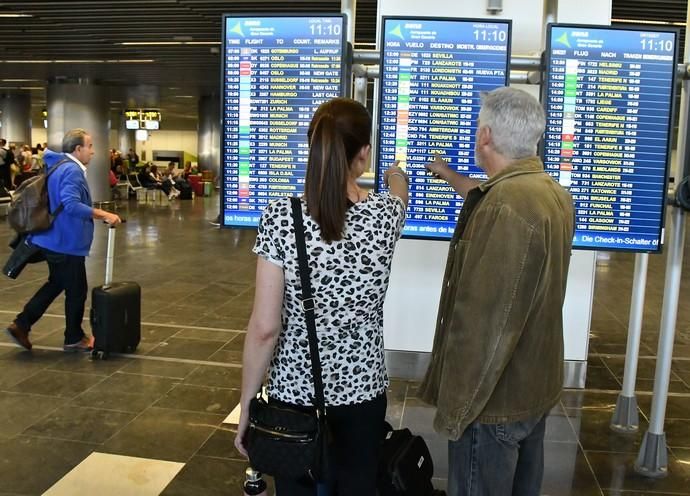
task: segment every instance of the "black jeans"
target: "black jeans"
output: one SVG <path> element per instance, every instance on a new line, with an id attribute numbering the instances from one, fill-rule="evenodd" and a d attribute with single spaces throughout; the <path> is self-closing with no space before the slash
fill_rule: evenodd
<path id="1" fill-rule="evenodd" d="M 72 344 L 77 342 L 85 336 L 82 325 L 87 294 L 87 280 L 85 266 L 85 257 L 62 254 L 43 249 L 49 268 L 49 279 L 35 294 L 25 306 L 22 312 L 16 317 L 15 322 L 20 328 L 29 331 L 35 322 L 39 320 L 48 308 L 61 292 L 65 291 L 65 314 L 66 326 L 64 344 Z"/>
<path id="2" fill-rule="evenodd" d="M 375 496 L 379 452 L 384 433 L 384 425 L 387 402 L 385 392 L 375 399 L 359 404 L 327 407 L 328 424 L 333 437 L 332 453 L 333 471 L 329 494 L 333 496 Z M 294 480 L 275 478 L 276 496 L 317 496 L 317 486 L 310 479 Z M 287 405 L 272 399 L 271 402 Z"/>

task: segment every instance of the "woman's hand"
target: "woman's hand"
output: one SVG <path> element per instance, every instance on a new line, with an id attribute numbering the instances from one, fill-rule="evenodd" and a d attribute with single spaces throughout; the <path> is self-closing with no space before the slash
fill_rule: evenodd
<path id="1" fill-rule="evenodd" d="M 249 424 L 248 414 L 246 412 L 249 410 L 245 408 L 241 408 L 241 412 L 238 427 L 237 434 L 234 441 L 234 445 L 237 450 L 244 456 L 248 459 L 248 453 L 246 449 L 244 444 Z"/>
<path id="2" fill-rule="evenodd" d="M 393 165 L 388 168 L 384 173 L 384 181 L 386 186 L 390 187 L 389 183 L 391 176 L 395 175 L 401 178 L 407 183 L 409 183 L 409 179 L 407 174 L 403 169 L 399 167 L 399 161 L 396 161 Z"/>

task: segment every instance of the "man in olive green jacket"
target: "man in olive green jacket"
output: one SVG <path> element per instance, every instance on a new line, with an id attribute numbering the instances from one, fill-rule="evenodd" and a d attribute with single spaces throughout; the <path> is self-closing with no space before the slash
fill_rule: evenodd
<path id="1" fill-rule="evenodd" d="M 535 152 L 545 125 L 544 113 L 537 100 L 523 91 L 503 87 L 484 95 L 476 134 L 476 160 L 490 178 L 483 184 L 453 171 L 439 158 L 428 166 L 431 172 L 446 180 L 465 200 L 449 250 L 430 366 L 419 392 L 422 398 L 437 407 L 434 428 L 449 438 L 449 496 L 539 495 L 543 473 L 543 442 L 546 414 L 558 402 L 562 386 L 563 342 L 562 312 L 573 233 L 574 208 L 570 195 L 547 174 Z"/>

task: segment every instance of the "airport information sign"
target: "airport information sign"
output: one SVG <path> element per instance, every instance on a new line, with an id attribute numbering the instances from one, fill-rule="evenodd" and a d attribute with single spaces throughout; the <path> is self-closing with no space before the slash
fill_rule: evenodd
<path id="1" fill-rule="evenodd" d="M 508 83 L 509 69 L 511 22 L 504 20 L 490 20 L 383 17 L 381 72 L 376 189 L 384 191 L 383 172 L 397 159 L 410 176 L 410 198 L 404 236 L 412 238 L 451 239 L 463 200 L 443 181 L 435 178 L 426 171 L 425 166 L 438 153 L 455 169 L 476 178 L 486 178 L 485 174 L 474 164 L 476 122 L 480 107 L 480 93 L 504 86 Z"/>
<path id="2" fill-rule="evenodd" d="M 307 129 L 313 115 L 320 104 L 343 93 L 344 79 L 345 21 L 342 15 L 322 16 L 280 16 L 224 17 L 222 88 L 222 152 L 223 196 L 221 206 L 222 225 L 230 227 L 256 227 L 263 208 L 274 198 L 302 194 L 308 156 Z"/>
<path id="3" fill-rule="evenodd" d="M 545 104 L 547 123 L 544 145 L 545 169 L 572 194 L 576 213 L 576 230 L 573 244 L 575 248 L 651 252 L 660 250 L 663 239 L 664 212 L 673 110 L 678 33 L 672 29 L 657 30 L 646 27 L 618 27 L 551 25 L 549 29 L 546 64 Z"/>

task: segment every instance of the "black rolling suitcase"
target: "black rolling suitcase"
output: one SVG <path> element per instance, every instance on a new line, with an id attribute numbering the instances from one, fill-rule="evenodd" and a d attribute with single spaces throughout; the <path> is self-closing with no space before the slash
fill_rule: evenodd
<path id="1" fill-rule="evenodd" d="M 135 282 L 112 282 L 115 233 L 115 226 L 109 226 L 106 263 L 105 285 L 93 288 L 90 318 L 94 340 L 94 347 L 91 356 L 96 359 L 106 359 L 110 353 L 130 353 L 135 351 L 140 341 L 141 333 L 141 287 Z"/>

